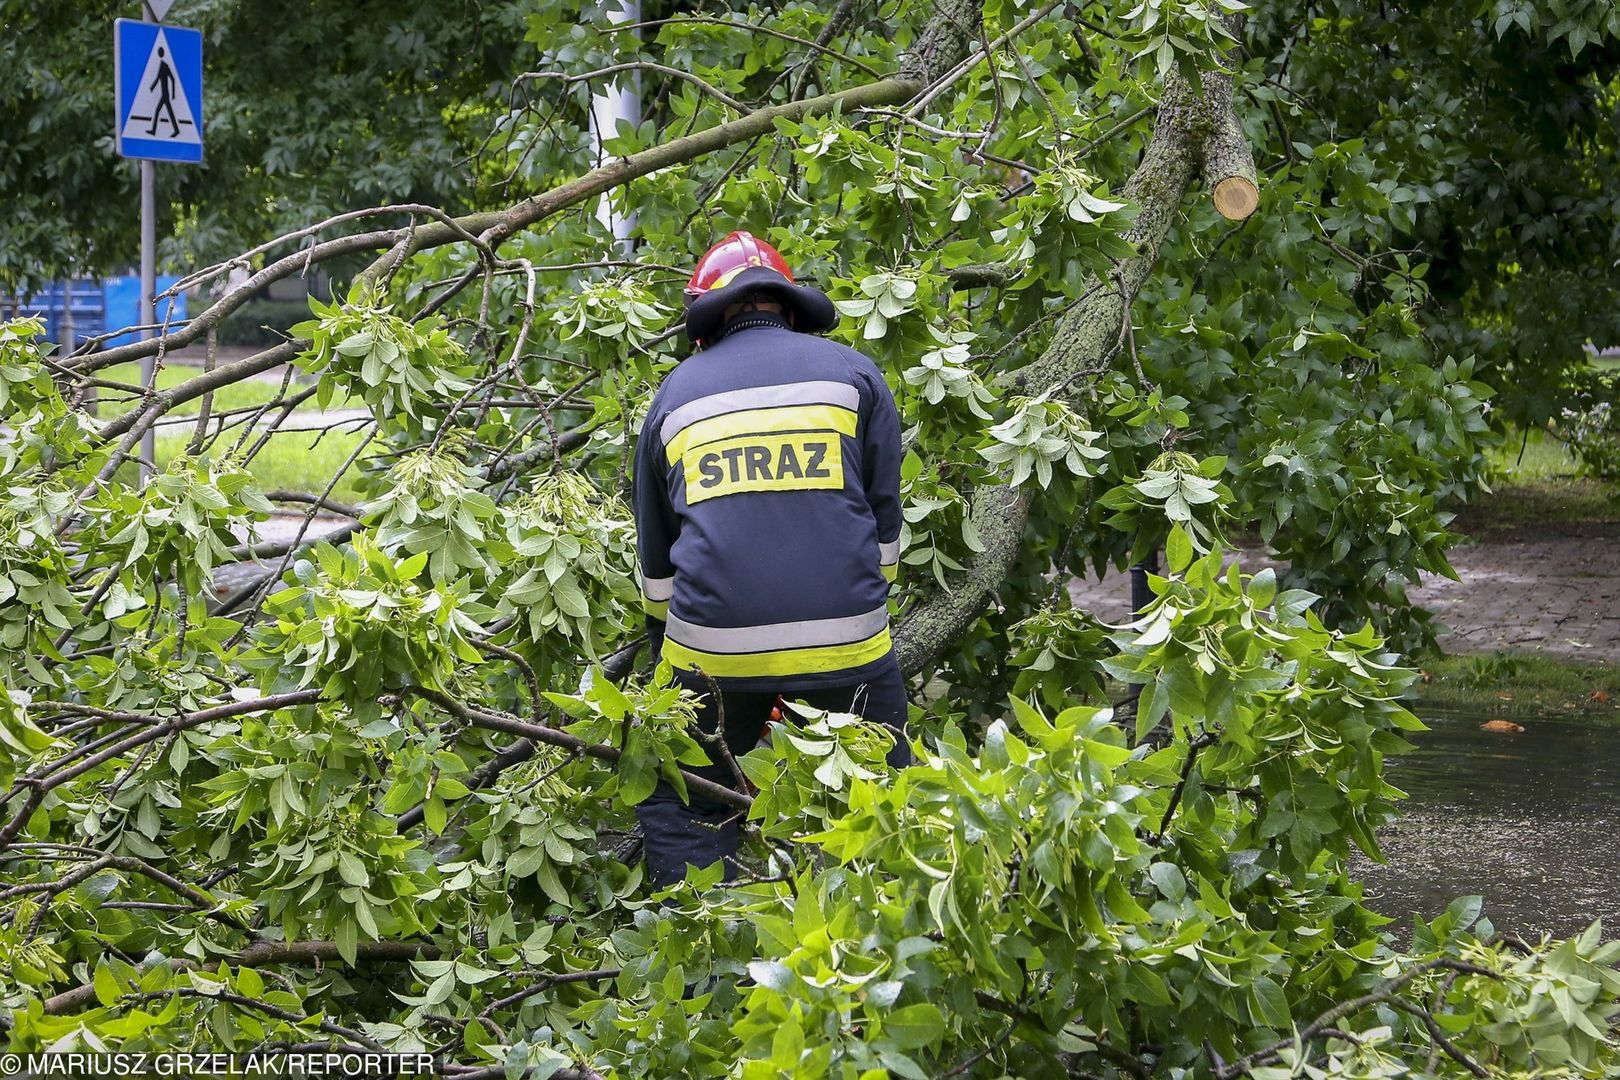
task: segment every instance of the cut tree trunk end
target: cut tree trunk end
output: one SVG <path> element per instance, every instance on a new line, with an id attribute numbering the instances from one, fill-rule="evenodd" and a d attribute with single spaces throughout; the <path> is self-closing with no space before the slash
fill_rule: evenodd
<path id="1" fill-rule="evenodd" d="M 1244 177 L 1229 177 L 1218 182 L 1213 189 L 1212 196 L 1215 207 L 1225 218 L 1235 221 L 1244 220 L 1254 212 L 1259 202 L 1259 193 L 1257 185 L 1254 181 Z"/>
<path id="2" fill-rule="evenodd" d="M 1257 174 L 1249 144 L 1234 112 L 1227 108 L 1214 118 L 1214 123 L 1201 148 L 1203 178 L 1210 192 L 1217 211 L 1229 220 L 1242 221 L 1251 215 L 1259 205 Z"/>

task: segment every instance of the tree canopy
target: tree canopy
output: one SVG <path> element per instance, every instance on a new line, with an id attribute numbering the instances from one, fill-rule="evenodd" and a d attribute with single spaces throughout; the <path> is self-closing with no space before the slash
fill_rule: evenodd
<path id="1" fill-rule="evenodd" d="M 1495 1 L 1392 14 L 1368 1 L 1251 14 L 1239 3 L 839 2 L 654 11 L 627 27 L 592 3 L 529 4 L 511 105 L 478 113 L 475 206 L 416 199 L 259 236 L 281 210 L 239 220 L 253 277 L 155 341 L 52 357 L 28 320 L 0 330 L 0 645 L 0 1004 L 9 1045 L 429 1048 L 452 1075 L 825 1077 L 1601 1075 L 1614 1068 L 1620 944 L 1523 940 L 1464 898 L 1398 943 L 1346 867 L 1353 847 L 1371 855 L 1399 797 L 1381 767 L 1415 729 L 1402 654 L 1433 639 L 1404 590 L 1422 570 L 1447 572 L 1448 505 L 1478 490 L 1493 411 L 1534 419 L 1533 379 L 1558 380 L 1607 323 L 1565 290 L 1570 316 L 1537 332 L 1517 311 L 1566 275 L 1613 297 L 1612 245 L 1544 222 L 1614 227 L 1615 14 L 1602 3 Z M 842 715 L 799 714 L 739 764 L 758 792 L 713 791 L 747 817 L 751 873 L 732 885 L 704 873 L 661 895 L 642 884 L 629 808 L 706 753 L 666 672 L 640 667 L 627 453 L 656 379 L 681 357 L 677 282 L 709 242 L 740 226 L 772 240 L 840 306 L 839 337 L 873 355 L 890 378 L 907 431 L 902 581 L 892 601 L 919 763 L 893 774 L 884 735 Z M 283 344 L 175 382 L 123 383 L 117 365 L 198 342 L 263 285 L 317 265 L 364 267 Z M 293 415 L 340 401 L 366 414 L 330 421 L 341 464 L 293 491 L 267 489 L 252 471 Z M 1105 627 L 1067 601 L 1071 568 L 1123 566 L 1162 547 L 1153 603 L 1128 627 Z M 593 89 L 638 77 L 647 119 L 594 149 L 587 120 Z M 1289 566 L 1252 575 L 1223 559 L 1237 530 L 1258 532 Z M 148 429 L 175 440 L 167 466 L 143 486 L 131 458 Z M 309 508 L 295 539 L 254 536 L 275 505 Z M 1519 187 L 1490 195 L 1501 145 L 1522 147 Z M 600 198 L 635 223 L 631 258 L 597 217 Z M 348 520 L 317 543 L 308 529 L 321 506 Z M 1141 688 L 1134 708 L 1104 696 L 1120 684 Z"/>
<path id="2" fill-rule="evenodd" d="M 1369 155 L 1396 174 L 1412 214 L 1399 226 L 1393 246 L 1420 251 L 1430 265 L 1422 324 L 1443 347 L 1479 357 L 1479 376 L 1494 386 L 1496 403 L 1514 422 L 1543 423 L 1569 403 L 1569 382 L 1579 379 L 1588 343 L 1604 349 L 1620 345 L 1620 262 L 1620 221 L 1613 182 L 1620 159 L 1620 12 L 1608 3 L 1522 4 L 1425 6 L 1420 15 L 1386 5 L 1328 4 L 1308 20 L 1269 19 L 1261 49 L 1281 58 L 1276 77 L 1286 77 L 1304 114 L 1297 121 L 1276 117 L 1310 142 L 1334 132 L 1363 137 Z"/>

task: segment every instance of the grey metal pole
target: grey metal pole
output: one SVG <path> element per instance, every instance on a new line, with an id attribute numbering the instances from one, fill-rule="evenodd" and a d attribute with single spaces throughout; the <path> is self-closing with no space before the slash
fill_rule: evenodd
<path id="1" fill-rule="evenodd" d="M 594 94 L 591 102 L 592 120 L 591 129 L 597 164 L 601 164 L 603 158 L 602 143 L 616 134 L 617 122 L 622 119 L 634 127 L 641 123 L 641 100 L 639 72 L 631 72 L 620 76 L 605 89 Z M 620 258 L 633 258 L 634 242 L 630 235 L 636 222 L 634 213 L 621 217 L 614 213 L 608 194 L 604 194 L 599 200 L 597 218 L 613 233 Z M 610 23 L 618 24 L 639 23 L 641 16 L 641 0 L 619 0 L 619 11 L 609 14 Z"/>
<path id="2" fill-rule="evenodd" d="M 143 159 L 140 163 L 141 197 L 140 304 L 139 321 L 143 327 L 150 327 L 156 322 L 154 310 L 156 225 L 155 218 L 155 162 Z M 149 428 L 142 437 L 140 474 L 144 484 L 155 468 L 155 429 Z M 143 386 L 152 386 L 156 364 L 154 357 L 149 355 L 141 359 L 141 378 Z M 156 335 L 152 329 L 145 329 L 141 331 L 141 339 L 148 339 Z"/>

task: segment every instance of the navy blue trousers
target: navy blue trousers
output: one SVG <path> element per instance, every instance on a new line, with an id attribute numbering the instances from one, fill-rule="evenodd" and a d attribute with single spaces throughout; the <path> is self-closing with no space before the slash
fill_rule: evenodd
<path id="1" fill-rule="evenodd" d="M 643 832 L 647 873 L 654 886 L 660 888 L 684 879 L 687 863 L 702 868 L 724 860 L 726 880 L 735 878 L 740 812 L 733 807 L 694 796 L 684 804 L 676 790 L 661 779 L 655 791 L 636 808 Z M 912 756 L 904 735 L 907 701 L 905 683 L 898 664 L 892 661 L 881 673 L 858 685 L 782 692 L 784 698 L 826 711 L 851 712 L 894 729 L 896 741 L 887 758 L 897 768 L 910 764 Z M 721 689 L 727 743 L 734 757 L 740 758 L 758 745 L 778 694 L 766 691 L 737 691 Z M 704 733 L 713 734 L 718 729 L 719 715 L 713 693 L 705 679 L 677 670 L 675 677 L 701 700 L 697 721 Z M 688 771 L 718 784 L 736 789 L 737 779 L 723 760 L 704 767 L 688 767 Z M 705 747 L 711 758 L 718 756 L 713 749 Z"/>

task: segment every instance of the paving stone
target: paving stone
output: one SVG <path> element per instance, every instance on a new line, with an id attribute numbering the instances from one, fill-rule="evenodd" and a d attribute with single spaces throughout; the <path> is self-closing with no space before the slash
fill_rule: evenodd
<path id="1" fill-rule="evenodd" d="M 1518 649 L 1591 662 L 1620 663 L 1620 526 L 1592 525 L 1502 534 L 1453 548 L 1450 559 L 1461 580 L 1428 573 L 1407 594 L 1450 629 L 1439 638 L 1442 647 L 1453 652 Z M 1100 581 L 1091 577 L 1073 580 L 1069 590 L 1076 604 L 1109 624 L 1118 624 L 1129 620 L 1129 574 L 1115 573 Z M 1242 549 L 1237 556 L 1246 574 L 1268 565 L 1281 570 L 1283 565 L 1259 549 Z"/>

